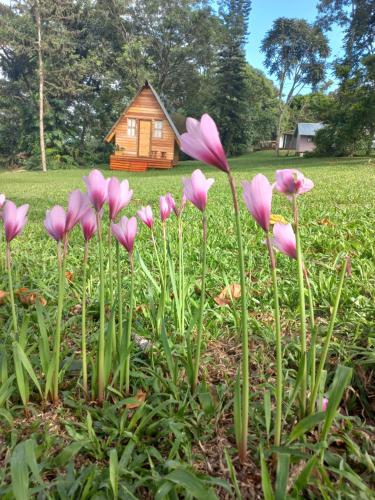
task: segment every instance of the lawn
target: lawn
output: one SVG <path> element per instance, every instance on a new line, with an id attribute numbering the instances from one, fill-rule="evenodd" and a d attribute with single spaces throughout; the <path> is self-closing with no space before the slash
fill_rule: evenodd
<path id="1" fill-rule="evenodd" d="M 172 290 L 166 306 L 166 328 L 170 340 L 171 356 L 154 334 L 158 274 L 148 229 L 140 223 L 136 242 L 135 309 L 133 331 L 150 342 L 146 351 L 135 345 L 132 353 L 131 376 L 132 395 L 142 392 L 145 402 L 139 406 L 126 400 L 111 386 L 103 408 L 82 399 L 80 345 L 83 245 L 80 230 L 76 227 L 69 246 L 64 316 L 61 388 L 61 405 L 42 404 L 33 383 L 29 381 L 30 399 L 27 412 L 22 407 L 13 373 L 9 301 L 4 300 L 0 306 L 0 498 L 78 498 L 217 498 L 241 498 L 262 498 L 259 446 L 263 447 L 272 483 L 277 476 L 278 499 L 286 487 L 291 498 L 338 498 L 371 498 L 375 471 L 374 423 L 375 407 L 375 159 L 336 159 L 276 157 L 271 152 L 258 152 L 230 161 L 238 187 L 260 171 L 273 180 L 275 169 L 298 168 L 315 183 L 315 189 L 300 198 L 301 233 L 306 265 L 311 275 L 319 342 L 325 337 L 338 283 L 338 272 L 346 256 L 350 257 L 351 273 L 346 279 L 328 357 L 325 393 L 339 364 L 353 367 L 353 376 L 340 404 L 339 415 L 329 433 L 323 468 L 312 461 L 318 446 L 319 425 L 309 427 L 301 438 L 289 445 L 286 438 L 297 421 L 295 405 L 285 420 L 283 448 L 273 450 L 268 397 L 273 401 L 275 374 L 272 290 L 264 236 L 241 202 L 250 325 L 251 394 L 248 462 L 241 467 L 236 458 L 232 411 L 234 381 L 240 357 L 240 341 L 237 335 L 239 300 L 220 307 L 214 299 L 226 285 L 239 283 L 236 255 L 236 241 L 229 188 L 224 173 L 195 162 L 183 162 L 172 170 L 141 173 L 114 173 L 121 179 L 127 178 L 135 195 L 124 213 L 133 216 L 142 205 L 151 204 L 158 219 L 158 196 L 170 192 L 179 201 L 182 189 L 181 179 L 198 167 L 216 180 L 208 195 L 207 301 L 204 314 L 204 345 L 199 389 L 194 397 L 189 393 L 185 375 L 185 344 L 175 327 L 174 296 Z M 56 245 L 43 228 L 44 211 L 57 203 L 65 206 L 68 192 L 83 187 L 82 178 L 90 169 L 73 169 L 47 172 L 1 172 L 0 191 L 17 204 L 30 203 L 29 222 L 23 234 L 12 244 L 15 289 L 24 287 L 44 297 L 47 303 L 42 309 L 16 302 L 25 350 L 41 381 L 45 375 L 37 368 L 41 330 L 54 331 L 57 297 Z M 298 354 L 298 292 L 294 261 L 280 254 L 278 260 L 284 358 L 285 412 L 292 397 Z M 187 285 L 186 325 L 191 325 L 200 294 L 200 213 L 190 204 L 184 214 L 184 249 Z M 93 241 L 88 286 L 88 349 L 96 343 L 99 305 L 97 248 Z M 174 217 L 168 221 L 172 275 L 177 257 L 177 223 Z M 290 203 L 280 195 L 274 195 L 273 212 L 292 222 Z M 129 282 L 127 258 L 122 251 L 125 309 L 128 305 Z M 274 465 L 274 451 L 288 458 L 283 462 L 286 484 Z M 8 279 L 1 260 L 0 290 L 7 291 Z M 170 373 L 170 358 L 178 369 L 176 380 Z M 161 246 L 159 222 L 155 234 Z M 310 463 L 312 474 L 303 474 Z M 106 275 L 116 272 L 106 267 Z M 103 167 L 106 177 L 112 173 Z"/>

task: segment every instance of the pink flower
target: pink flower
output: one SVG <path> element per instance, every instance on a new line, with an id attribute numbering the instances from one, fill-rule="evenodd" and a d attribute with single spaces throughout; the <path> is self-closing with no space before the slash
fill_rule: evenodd
<path id="1" fill-rule="evenodd" d="M 111 224 L 112 232 L 115 237 L 124 248 L 130 253 L 132 253 L 134 244 L 135 237 L 137 232 L 137 221 L 136 217 L 132 217 L 129 219 L 125 216 L 123 216 L 118 224 L 113 223 Z"/>
<path id="2" fill-rule="evenodd" d="M 66 222 L 65 231 L 68 232 L 79 222 L 82 217 L 90 208 L 88 196 L 77 189 L 73 191 L 69 194 L 68 206 L 66 218 Z"/>
<path id="3" fill-rule="evenodd" d="M 5 194 L 0 194 L 0 210 L 3 207 L 6 200 Z"/>
<path id="4" fill-rule="evenodd" d="M 141 208 L 137 213 L 138 217 L 151 229 L 152 229 L 154 223 L 153 218 L 153 214 L 151 206 L 147 206 L 145 207 L 141 207 Z"/>
<path id="5" fill-rule="evenodd" d="M 164 222 L 170 216 L 172 209 L 172 207 L 169 200 L 168 199 L 167 195 L 163 196 L 160 196 L 160 214 L 162 222 Z"/>
<path id="6" fill-rule="evenodd" d="M 324 412 L 326 411 L 328 406 L 329 400 L 328 398 L 323 398 L 322 403 L 322 411 Z"/>
<path id="7" fill-rule="evenodd" d="M 291 224 L 275 223 L 273 230 L 273 244 L 283 253 L 291 258 L 296 259 L 296 240 L 294 232 Z"/>
<path id="8" fill-rule="evenodd" d="M 20 234 L 24 227 L 27 222 L 27 213 L 29 208 L 29 204 L 25 204 L 17 208 L 15 204 L 11 201 L 6 201 L 3 211 L 4 230 L 5 230 L 6 241 L 9 242 L 15 238 L 19 234 Z"/>
<path id="9" fill-rule="evenodd" d="M 189 201 L 194 204 L 197 208 L 203 212 L 206 208 L 208 191 L 215 181 L 211 178 L 207 180 L 201 170 L 197 169 L 192 173 L 191 179 L 183 179 L 184 189 L 184 194 Z"/>
<path id="10" fill-rule="evenodd" d="M 100 171 L 95 169 L 90 172 L 89 176 L 82 177 L 87 187 L 88 195 L 89 199 L 92 204 L 97 212 L 101 210 L 104 204 L 107 200 L 108 192 L 108 180 L 105 179 Z"/>
<path id="11" fill-rule="evenodd" d="M 93 236 L 95 233 L 97 229 L 97 224 L 96 215 L 93 209 L 90 208 L 89 210 L 85 212 L 80 221 L 82 229 L 83 234 L 85 241 L 89 241 Z"/>
<path id="12" fill-rule="evenodd" d="M 125 180 L 120 183 L 120 182 L 116 177 L 112 177 L 109 181 L 108 186 L 108 195 L 109 215 L 111 220 L 114 220 L 120 211 L 127 206 L 130 202 L 134 191 L 129 189 L 129 184 L 128 180 Z"/>
<path id="13" fill-rule="evenodd" d="M 178 209 L 177 209 L 175 201 L 171 193 L 167 193 L 165 196 L 169 205 L 171 209 L 171 211 L 173 210 L 177 217 L 178 215 Z"/>
<path id="14" fill-rule="evenodd" d="M 295 169 L 285 169 L 283 170 L 276 170 L 276 181 L 275 186 L 278 191 L 285 194 L 290 195 L 299 195 L 308 192 L 315 186 L 312 180 L 305 178 L 303 174 L 299 171 Z"/>
<path id="15" fill-rule="evenodd" d="M 49 235 L 57 241 L 62 241 L 66 233 L 66 225 L 67 217 L 64 209 L 62 206 L 56 205 L 50 210 L 46 210 L 46 216 L 44 221 L 44 225 Z"/>
<path id="16" fill-rule="evenodd" d="M 227 173 L 229 172 L 229 167 L 223 147 L 221 143 L 217 127 L 213 119 L 207 114 L 203 114 L 200 121 L 192 118 L 187 118 L 186 123 L 187 132 L 181 135 L 180 142 L 182 151 L 194 158 L 202 161 Z"/>
<path id="17" fill-rule="evenodd" d="M 243 197 L 246 205 L 251 214 L 258 224 L 267 232 L 269 231 L 272 199 L 272 187 L 267 178 L 263 174 L 258 174 L 253 178 L 251 182 L 243 181 Z"/>

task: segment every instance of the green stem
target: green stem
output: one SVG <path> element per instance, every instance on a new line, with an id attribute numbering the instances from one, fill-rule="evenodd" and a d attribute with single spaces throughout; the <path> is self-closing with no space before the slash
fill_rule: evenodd
<path id="1" fill-rule="evenodd" d="M 88 254 L 88 241 L 85 241 L 84 251 L 83 268 L 83 279 L 82 302 L 82 337 L 81 341 L 82 355 L 82 367 L 83 389 L 84 394 L 86 401 L 88 398 L 88 386 L 87 363 L 87 359 L 86 336 L 86 300 L 87 276 Z"/>
<path id="2" fill-rule="evenodd" d="M 18 324 L 16 310 L 15 305 L 12 274 L 11 255 L 10 246 L 10 242 L 6 242 L 6 262 L 8 274 L 9 292 L 10 300 L 11 304 L 12 318 L 12 323 L 14 334 L 14 338 L 18 341 Z"/>
<path id="3" fill-rule="evenodd" d="M 120 360 L 120 351 L 122 344 L 123 331 L 123 327 L 122 292 L 121 279 L 120 248 L 119 243 L 116 239 L 116 249 L 117 271 L 117 284 L 118 306 L 118 354 Z"/>
<path id="4" fill-rule="evenodd" d="M 105 359 L 104 353 L 105 347 L 105 317 L 104 276 L 103 253 L 102 228 L 100 216 L 98 212 L 96 215 L 98 232 L 99 252 L 99 263 L 100 267 L 99 276 L 100 282 L 99 286 L 100 314 L 100 327 L 99 331 L 98 354 L 98 364 L 97 387 L 97 399 L 99 404 L 102 404 L 104 400 L 104 381 L 105 375 L 104 371 Z"/>
<path id="5" fill-rule="evenodd" d="M 316 377 L 315 384 L 312 393 L 310 401 L 309 409 L 310 413 L 313 413 L 315 406 L 321 379 L 328 353 L 331 339 L 339 305 L 346 272 L 347 265 L 345 260 L 342 268 L 340 276 L 339 283 L 336 295 L 333 309 L 326 337 L 317 372 Z"/>
<path id="6" fill-rule="evenodd" d="M 112 240 L 111 221 L 109 221 L 108 232 L 108 255 L 109 277 L 109 300 L 111 308 L 111 324 L 112 346 L 112 352 L 115 356 L 116 350 L 116 328 L 115 315 L 113 311 L 114 286 L 113 285 L 113 265 L 112 244 Z"/>
<path id="7" fill-rule="evenodd" d="M 134 300 L 133 296 L 134 282 L 134 264 L 133 253 L 129 254 L 130 269 L 131 275 L 130 290 L 129 309 L 129 313 L 127 325 L 126 339 L 125 354 L 125 389 L 127 395 L 130 391 L 130 354 L 132 322 L 133 308 Z"/>
<path id="8" fill-rule="evenodd" d="M 180 333 L 183 338 L 185 329 L 185 296 L 184 298 L 185 290 L 184 262 L 183 245 L 183 229 L 181 212 L 178 219 L 178 236 L 179 258 L 179 289 L 180 311 Z"/>
<path id="9" fill-rule="evenodd" d="M 57 312 L 56 328 L 54 342 L 54 365 L 52 383 L 53 392 L 52 397 L 53 402 L 57 403 L 59 398 L 58 395 L 58 381 L 60 366 L 61 333 L 63 308 L 65 288 L 65 270 L 66 258 L 67 240 L 65 236 L 63 251 L 62 250 L 61 263 L 59 277 L 58 303 Z"/>
<path id="10" fill-rule="evenodd" d="M 303 259 L 301 247 L 300 234 L 299 229 L 298 210 L 296 197 L 294 194 L 293 199 L 294 221 L 296 240 L 297 266 L 299 289 L 300 315 L 300 362 L 303 363 L 303 371 L 301 381 L 301 393 L 300 397 L 301 403 L 301 412 L 303 417 L 306 412 L 306 401 L 307 379 L 307 361 L 306 354 L 307 350 L 306 345 L 306 322 L 305 299 L 305 294 L 303 270 Z"/>
<path id="11" fill-rule="evenodd" d="M 197 386 L 200 362 L 201 348 L 202 339 L 203 323 L 203 316 L 205 301 L 205 290 L 206 268 L 206 260 L 207 238 L 207 221 L 206 216 L 204 211 L 202 214 L 202 255 L 201 259 L 202 265 L 201 292 L 200 301 L 200 305 L 197 328 L 197 344 L 195 357 L 194 372 L 192 391 L 194 393 Z"/>
<path id="12" fill-rule="evenodd" d="M 165 306 L 167 291 L 167 243 L 166 226 L 166 222 L 164 221 L 162 222 L 163 240 L 163 260 L 162 287 L 161 300 L 158 317 L 158 331 L 160 337 L 161 335 L 161 330 L 164 319 L 165 310 Z"/>
<path id="13" fill-rule="evenodd" d="M 308 366 L 308 373 L 310 373 L 310 390 L 312 391 L 315 384 L 316 370 L 316 338 L 317 332 L 315 326 L 315 319 L 313 298 L 311 286 L 307 271 L 304 265 L 304 274 L 308 293 L 309 311 L 309 315 L 310 329 L 311 335 L 310 346 L 308 358 L 309 359 Z"/>
<path id="14" fill-rule="evenodd" d="M 275 321 L 276 343 L 276 407 L 275 430 L 275 446 L 280 446 L 281 437 L 282 415 L 282 397 L 283 393 L 282 388 L 283 381 L 282 352 L 281 323 L 280 316 L 279 299 L 277 275 L 276 261 L 269 232 L 267 234 L 267 245 L 270 257 L 274 294 L 274 307 Z"/>
<path id="15" fill-rule="evenodd" d="M 237 236 L 241 292 L 241 325 L 242 353 L 242 394 L 241 401 L 242 405 L 241 426 L 241 439 L 239 452 L 239 456 L 242 463 L 246 461 L 249 418 L 249 354 L 248 341 L 249 343 L 247 300 L 245 280 L 245 269 L 241 229 L 240 216 L 237 193 L 233 177 L 229 170 L 228 178 L 232 194 Z"/>

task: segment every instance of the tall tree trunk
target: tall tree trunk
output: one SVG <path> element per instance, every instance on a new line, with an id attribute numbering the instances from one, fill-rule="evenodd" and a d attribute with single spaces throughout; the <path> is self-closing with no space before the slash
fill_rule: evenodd
<path id="1" fill-rule="evenodd" d="M 41 24 L 40 7 L 39 0 L 37 0 L 35 4 L 35 16 L 37 28 L 38 44 L 37 43 L 38 53 L 38 62 L 39 84 L 39 123 L 40 145 L 41 159 L 42 171 L 47 172 L 46 153 L 45 147 L 44 126 L 44 69 L 42 49 L 42 41 Z"/>

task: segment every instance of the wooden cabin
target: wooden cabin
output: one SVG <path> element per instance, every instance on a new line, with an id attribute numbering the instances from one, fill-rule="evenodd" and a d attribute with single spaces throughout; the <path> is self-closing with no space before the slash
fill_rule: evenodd
<path id="1" fill-rule="evenodd" d="M 179 134 L 172 120 L 152 85 L 147 80 L 113 126 L 105 138 L 105 142 L 115 144 L 115 151 L 110 157 L 110 168 L 118 170 L 139 171 L 144 171 L 150 168 L 172 168 L 178 163 L 179 155 Z"/>

